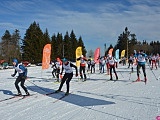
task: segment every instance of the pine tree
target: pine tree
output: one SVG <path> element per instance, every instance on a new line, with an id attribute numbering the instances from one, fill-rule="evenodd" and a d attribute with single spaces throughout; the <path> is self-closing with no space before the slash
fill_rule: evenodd
<path id="1" fill-rule="evenodd" d="M 39 26 L 40 25 L 35 22 L 33 22 L 26 31 L 26 33 L 24 37 L 22 49 L 23 49 L 23 56 L 22 56 L 24 60 L 27 60 L 33 63 L 37 63 L 42 62 L 42 60 L 43 48 L 46 43 L 44 41 L 43 33 Z"/>
<path id="2" fill-rule="evenodd" d="M 70 43 L 71 43 L 70 40 L 69 34 L 68 31 L 67 31 L 64 37 L 63 46 L 64 53 L 63 57 L 67 58 L 71 58 L 69 56 L 71 55 L 71 51 L 70 53 L 72 47 Z"/>
<path id="3" fill-rule="evenodd" d="M 51 52 L 52 50 L 51 55 L 51 60 L 55 60 L 56 58 L 57 51 L 56 53 L 57 49 L 56 51 L 57 48 L 56 43 L 56 35 L 54 34 L 51 38 L 51 44 L 52 48 Z"/>
<path id="4" fill-rule="evenodd" d="M 2 40 L 0 44 L 1 46 L 1 51 L 0 49 L 2 58 L 3 59 L 7 62 L 11 64 L 12 63 L 12 59 L 15 58 L 19 59 L 20 60 L 21 58 L 20 49 L 19 45 L 20 47 L 19 41 L 20 43 L 20 39 L 19 30 L 16 29 L 12 35 L 10 33 L 7 29 L 2 37 Z"/>
<path id="5" fill-rule="evenodd" d="M 2 37 L 1 46 L 1 54 L 3 59 L 7 61 L 10 61 L 9 52 L 10 54 L 10 48 L 9 50 L 11 43 L 11 35 L 9 31 L 7 29 Z"/>
<path id="6" fill-rule="evenodd" d="M 124 32 L 121 34 L 120 35 L 118 38 L 118 39 L 117 43 L 116 48 L 120 50 L 120 51 L 125 50 L 126 50 L 126 57 L 128 57 L 129 41 L 130 32 L 129 32 L 127 27 L 126 27 Z"/>
<path id="7" fill-rule="evenodd" d="M 12 62 L 12 58 L 16 58 L 20 60 L 21 60 L 21 55 L 20 46 L 20 42 L 21 36 L 20 38 L 19 30 L 16 29 L 12 35 L 11 39 L 10 48 L 11 49 L 10 54 L 10 58 L 11 58 L 9 62 L 10 64 Z"/>
<path id="8" fill-rule="evenodd" d="M 62 34 L 58 33 L 56 39 L 56 56 L 62 58 L 63 54 L 62 56 L 63 48 L 63 38 Z"/>
<path id="9" fill-rule="evenodd" d="M 86 51 L 81 35 L 78 40 L 78 44 L 77 47 L 81 46 L 82 48 L 82 53 L 85 57 L 86 56 L 87 50 Z"/>
<path id="10" fill-rule="evenodd" d="M 73 29 L 70 34 L 70 39 L 71 51 L 69 52 L 71 52 L 70 56 L 69 56 L 72 61 L 75 61 L 76 56 L 75 52 L 77 47 L 77 41 L 74 31 L 73 33 Z"/>
<path id="11" fill-rule="evenodd" d="M 52 43 L 51 42 L 51 41 L 47 28 L 43 35 L 43 40 L 44 38 L 43 43 L 44 45 Z"/>

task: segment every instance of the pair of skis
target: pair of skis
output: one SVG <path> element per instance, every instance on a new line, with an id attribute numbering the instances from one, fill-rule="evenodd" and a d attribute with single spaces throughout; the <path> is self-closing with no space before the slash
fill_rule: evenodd
<path id="1" fill-rule="evenodd" d="M 140 81 L 134 80 L 136 81 L 132 81 L 132 83 L 139 82 L 144 82 L 146 85 L 147 81 L 148 80 L 138 80 Z M 129 81 L 131 77 L 131 74 L 134 72 L 132 71 L 128 74 L 130 74 L 129 77 Z M 139 72 L 140 74 L 140 71 Z"/>
<path id="2" fill-rule="evenodd" d="M 139 82 L 144 82 L 146 85 L 147 81 L 148 80 L 138 80 L 140 81 L 135 80 L 137 81 L 132 81 L 132 83 Z"/>
<path id="3" fill-rule="evenodd" d="M 28 97 L 33 95 L 14 95 L 11 97 L 0 100 L 0 102 L 7 101 L 15 98 L 19 98 L 23 99 L 27 97 Z"/>
<path id="4" fill-rule="evenodd" d="M 54 101 L 52 102 L 55 103 L 61 100 L 70 94 L 73 93 L 72 91 L 71 93 L 65 94 L 61 96 L 61 97 Z M 54 94 L 60 93 L 58 92 L 54 92 L 56 91 L 50 93 L 44 94 L 47 96 Z M 59 91 L 62 92 L 64 91 Z"/>
<path id="5" fill-rule="evenodd" d="M 140 81 L 134 80 L 136 81 L 132 81 L 131 83 L 125 84 L 127 85 L 138 82 L 144 82 L 146 86 L 147 80 L 146 81 L 144 80 L 138 80 Z"/>
<path id="6" fill-rule="evenodd" d="M 30 95 L 15 95 L 11 97 L 0 100 L 0 102 L 8 101 L 9 100 L 17 98 L 21 98 L 16 101 L 18 101 L 26 98 L 32 96 L 36 94 L 32 94 Z M 51 92 L 49 93 L 44 94 L 42 95 L 48 96 L 54 94 L 56 94 L 56 92 Z M 69 95 L 69 94 L 65 95 L 64 95 L 58 99 L 56 100 L 60 100 Z"/>
<path id="7" fill-rule="evenodd" d="M 108 79 L 110 80 L 107 80 L 107 83 L 109 81 L 113 81 L 114 82 L 118 81 L 118 79 L 114 80 L 112 79 L 113 80 Z"/>
<path id="8" fill-rule="evenodd" d="M 64 91 L 58 91 L 60 92 L 53 91 L 55 92 L 52 92 L 44 94 L 44 95 L 48 96 L 54 94 L 56 94 Z M 70 93 L 66 94 L 62 95 L 64 96 L 68 96 Z M 72 92 L 71 91 L 71 93 L 72 93 Z"/>

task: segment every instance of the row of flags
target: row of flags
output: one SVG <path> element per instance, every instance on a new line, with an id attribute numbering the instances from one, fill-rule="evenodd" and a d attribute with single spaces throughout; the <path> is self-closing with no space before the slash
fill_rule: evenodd
<path id="1" fill-rule="evenodd" d="M 50 62 L 51 60 L 50 61 L 51 51 L 51 44 L 46 44 L 43 49 L 43 53 L 42 64 L 42 69 L 48 69 L 49 67 Z M 94 53 L 94 61 L 97 63 L 99 63 L 98 57 L 99 59 L 100 55 L 100 48 L 97 48 Z M 82 54 L 82 47 L 77 47 L 76 52 L 75 50 L 76 58 L 76 59 L 80 57 Z M 115 52 L 115 59 L 119 60 L 119 50 L 118 48 Z M 121 54 L 121 58 L 125 56 L 125 50 L 122 50 Z M 108 54 L 112 56 L 113 50 L 113 48 L 111 48 L 108 53 Z M 76 66 L 79 66 L 80 65 L 80 61 L 76 61 Z M 61 63 L 60 57 L 59 60 Z"/>

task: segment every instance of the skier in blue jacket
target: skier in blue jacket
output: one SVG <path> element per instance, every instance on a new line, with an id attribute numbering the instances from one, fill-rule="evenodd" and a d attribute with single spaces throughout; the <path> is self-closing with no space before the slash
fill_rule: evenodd
<path id="1" fill-rule="evenodd" d="M 15 71 L 14 74 L 10 75 L 13 77 L 15 76 L 18 71 L 19 76 L 18 74 L 18 78 L 17 76 L 15 83 L 16 90 L 17 88 L 18 94 L 16 95 L 21 96 L 22 94 L 18 85 L 20 81 L 22 83 L 20 84 L 21 86 L 24 90 L 27 96 L 29 96 L 30 95 L 26 87 L 24 86 L 25 80 L 27 77 L 27 70 L 20 62 L 19 64 L 17 59 L 13 59 L 12 63 L 14 67 Z"/>
<path id="2" fill-rule="evenodd" d="M 146 67 L 145 69 L 146 59 L 147 55 L 142 51 L 144 50 L 140 50 L 140 52 L 135 54 L 136 59 L 137 63 L 137 76 L 139 78 L 135 81 L 138 81 L 136 82 L 141 81 L 139 75 L 140 68 L 142 67 L 142 69 L 144 76 L 144 78 L 145 84 L 147 80 L 146 75 Z"/>

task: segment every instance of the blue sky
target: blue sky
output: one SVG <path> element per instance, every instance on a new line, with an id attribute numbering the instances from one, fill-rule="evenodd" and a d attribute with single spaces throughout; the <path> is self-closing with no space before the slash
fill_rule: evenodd
<path id="1" fill-rule="evenodd" d="M 78 39 L 81 35 L 87 50 L 94 50 L 98 47 L 100 47 L 102 52 L 104 52 L 104 44 L 106 43 L 108 48 L 111 43 L 114 46 L 116 43 L 119 35 L 124 31 L 125 27 L 128 27 L 129 31 L 136 34 L 136 37 L 139 41 L 146 40 L 149 42 L 155 40 L 160 40 L 160 0 L 4 0 L 0 2 L 0 37 L 4 34 L 5 30 L 9 30 L 11 34 L 15 29 L 19 29 L 22 38 L 23 38 L 27 28 L 35 21 L 39 24 L 43 32 L 47 28 L 51 37 L 54 34 L 61 33 L 65 36 L 66 31 L 71 32 L 73 29 Z"/>

